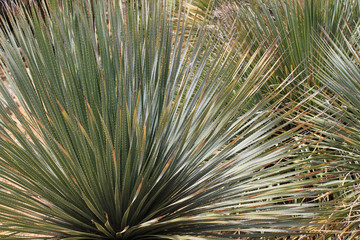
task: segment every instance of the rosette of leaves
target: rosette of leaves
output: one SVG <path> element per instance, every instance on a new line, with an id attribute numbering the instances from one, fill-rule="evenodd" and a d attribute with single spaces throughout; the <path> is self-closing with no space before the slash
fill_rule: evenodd
<path id="1" fill-rule="evenodd" d="M 307 178 L 309 166 L 304 164 L 304 154 L 294 154 L 307 139 L 294 141 L 293 136 L 306 127 L 299 124 L 287 131 L 283 118 L 297 118 L 297 109 L 303 102 L 280 104 L 285 96 L 278 94 L 287 83 L 255 102 L 253 97 L 269 78 L 277 65 L 275 44 L 260 56 L 260 51 L 238 53 L 237 48 L 229 49 L 229 45 L 217 40 L 215 35 L 193 25 L 191 34 L 185 34 L 186 17 L 181 8 L 175 14 L 174 1 L 129 1 L 126 5 L 118 1 L 95 1 L 92 9 L 90 1 L 49 1 L 44 16 L 35 8 L 23 10 L 11 17 L 12 31 L 1 32 L 1 62 L 16 98 L 11 95 L 6 85 L 1 84 L 0 127 L 0 229 L 4 238 L 69 239 L 201 239 L 286 235 L 300 233 L 300 228 L 316 215 L 317 208 L 300 200 L 317 194 L 313 180 Z"/>

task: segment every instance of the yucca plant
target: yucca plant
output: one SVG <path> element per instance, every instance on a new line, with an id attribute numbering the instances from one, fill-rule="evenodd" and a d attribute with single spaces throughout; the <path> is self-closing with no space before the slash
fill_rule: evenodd
<path id="1" fill-rule="evenodd" d="M 360 62 L 360 49 L 359 34 L 358 30 L 347 29 L 351 31 L 341 31 L 343 41 L 337 41 L 334 36 L 325 34 L 326 38 L 316 38 L 316 40 L 322 59 L 318 61 L 317 72 L 317 76 L 320 81 L 332 91 L 326 93 L 328 99 L 326 104 L 331 106 L 331 110 L 322 119 L 318 120 L 316 126 L 324 125 L 333 126 L 323 133 L 328 136 L 326 140 L 320 144 L 326 147 L 328 152 L 331 153 L 329 160 L 336 159 L 335 163 L 339 172 L 341 181 L 338 187 L 331 192 L 336 196 L 337 206 L 330 215 L 328 220 L 324 225 L 323 229 L 326 234 L 333 235 L 338 232 L 338 237 L 344 239 L 355 239 L 360 234 L 358 226 L 359 226 L 360 201 L 359 188 L 360 181 L 359 177 L 360 171 L 359 165 L 360 153 Z"/>
<path id="2" fill-rule="evenodd" d="M 272 1 L 266 0 L 248 1 L 250 2 L 227 0 L 221 1 L 216 1 L 218 5 L 227 5 L 226 12 L 222 17 L 223 33 L 229 37 L 226 33 L 228 26 L 234 26 L 237 30 L 237 34 L 243 36 L 250 35 L 250 40 L 255 42 L 255 49 L 260 45 L 265 43 L 268 47 L 275 39 L 279 38 L 280 42 L 278 46 L 281 50 L 277 56 L 278 58 L 282 57 L 283 61 L 270 84 L 280 84 L 292 72 L 296 69 L 296 73 L 302 74 L 302 79 L 312 74 L 312 61 L 317 58 L 316 44 L 313 40 L 314 35 L 321 35 L 323 29 L 341 39 L 341 35 L 338 30 L 350 26 L 355 26 L 359 21 L 358 17 L 360 10 L 359 0 L 278 0 Z M 306 86 L 302 85 L 303 90 L 306 90 Z M 309 77 L 309 82 L 314 79 Z M 222 11 L 221 6 L 218 11 Z"/>
<path id="3" fill-rule="evenodd" d="M 304 143 L 312 137 L 297 133 L 306 129 L 306 124 L 286 130 L 286 125 L 298 117 L 297 109 L 310 96 L 304 96 L 303 101 L 281 103 L 286 96 L 278 94 L 290 82 L 286 82 L 257 102 L 253 97 L 270 77 L 276 66 L 275 43 L 260 57 L 260 49 L 250 55 L 251 44 L 242 55 L 217 40 L 216 33 L 193 27 L 191 34 L 185 34 L 186 18 L 181 8 L 175 14 L 173 1 L 130 1 L 125 6 L 119 1 L 94 1 L 94 11 L 90 10 L 90 1 L 50 1 L 44 18 L 40 17 L 39 9 L 32 8 L 31 12 L 24 10 L 11 18 L 13 31 L 1 32 L 1 63 L 16 97 L 11 95 L 7 85 L 1 84 L 0 127 L 0 236 L 9 239 L 25 238 L 48 239 L 204 239 L 285 235 L 302 233 L 303 226 L 317 215 L 318 208 L 302 200 L 317 196 L 316 182 L 309 177 L 308 154 L 300 152 Z M 177 31 L 173 31 L 173 24 L 178 21 Z M 294 140 L 295 134 L 301 138 Z"/>
<path id="4" fill-rule="evenodd" d="M 314 145 L 310 144 L 306 146 L 308 151 L 320 152 L 312 155 L 312 162 L 325 165 L 329 175 L 325 175 L 325 179 L 332 175 L 323 186 L 326 188 L 330 187 L 328 192 L 317 199 L 326 202 L 337 202 L 335 206 L 331 204 L 323 220 L 319 220 L 319 223 L 327 223 L 317 228 L 321 233 L 312 237 L 323 239 L 325 234 L 331 238 L 335 236 L 340 239 L 357 236 L 358 214 L 358 179 L 357 162 L 353 160 L 358 156 L 357 150 L 359 132 L 355 131 L 358 118 L 351 109 L 359 109 L 351 104 L 342 101 L 344 97 L 338 94 L 350 97 L 354 101 L 359 95 L 354 87 L 358 85 L 354 80 L 342 78 L 340 84 L 336 78 L 340 75 L 354 78 L 354 71 L 357 67 L 347 63 L 355 55 L 359 56 L 356 51 L 347 49 L 350 42 L 358 41 L 356 35 L 352 36 L 351 41 L 343 37 L 343 32 L 349 29 L 358 29 L 359 17 L 359 1 L 330 0 L 300 1 L 285 0 L 273 1 L 244 1 L 218 0 L 209 13 L 215 18 L 215 13 L 220 12 L 221 21 L 213 21 L 225 36 L 239 36 L 250 35 L 250 40 L 255 41 L 254 48 L 258 49 L 258 45 L 270 45 L 275 39 L 279 38 L 279 49 L 277 57 L 284 60 L 277 69 L 271 80 L 267 82 L 268 87 L 263 90 L 268 91 L 288 77 L 290 72 L 298 74 L 308 79 L 307 83 L 303 84 L 291 93 L 291 99 L 299 98 L 299 91 L 322 91 L 310 104 L 320 114 L 313 123 L 310 129 L 318 140 Z M 237 34 L 226 34 L 230 26 L 235 26 Z M 201 8 L 206 1 L 199 0 L 191 3 Z M 335 59 L 342 59 L 345 56 L 346 62 L 335 63 Z M 312 113 L 305 115 L 306 122 L 313 117 Z M 330 44 L 324 44 L 324 38 L 331 38 Z M 323 182 L 322 174 L 316 176 Z M 334 56 L 333 46 L 337 52 Z M 292 90 L 286 89 L 285 94 Z M 349 48 L 354 50 L 354 44 Z M 260 100 L 263 94 L 259 94 Z M 290 127 L 295 127 L 292 123 Z"/>

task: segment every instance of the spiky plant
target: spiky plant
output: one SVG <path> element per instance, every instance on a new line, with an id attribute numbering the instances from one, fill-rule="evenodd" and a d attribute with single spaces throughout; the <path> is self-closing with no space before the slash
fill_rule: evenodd
<path id="1" fill-rule="evenodd" d="M 333 200 L 338 202 L 337 206 L 330 215 L 322 229 L 324 233 L 331 235 L 337 234 L 338 238 L 345 239 L 354 239 L 359 236 L 359 232 L 360 196 L 359 192 L 360 182 L 360 170 L 359 166 L 360 154 L 360 47 L 358 27 L 354 32 L 345 31 L 341 32 L 343 41 L 336 41 L 332 35 L 327 35 L 327 39 L 321 38 L 316 39 L 322 58 L 318 63 L 317 72 L 317 76 L 331 91 L 327 91 L 328 100 L 325 104 L 331 106 L 331 111 L 317 122 L 316 126 L 324 125 L 333 126 L 323 133 L 329 137 L 321 144 L 327 147 L 329 153 L 332 152 L 328 160 L 336 159 L 336 165 L 339 172 L 341 181 L 338 187 L 331 192 L 337 197 Z"/>
<path id="2" fill-rule="evenodd" d="M 328 208 L 328 212 L 320 222 L 325 224 L 318 228 L 321 232 L 313 237 L 322 240 L 326 232 L 332 239 L 335 235 L 339 239 L 355 237 L 359 234 L 357 227 L 358 223 L 358 206 L 359 202 L 358 187 L 358 168 L 356 160 L 358 156 L 359 133 L 357 124 L 359 120 L 356 114 L 359 108 L 350 101 L 359 101 L 358 84 L 355 80 L 358 62 L 353 56 L 358 56 L 358 33 L 350 39 L 344 38 L 343 33 L 349 29 L 358 29 L 359 19 L 359 0 L 306 0 L 302 1 L 290 0 L 279 0 L 272 1 L 262 0 L 250 2 L 246 1 L 218 0 L 217 4 L 218 8 L 211 13 L 220 12 L 221 20 L 216 23 L 225 35 L 231 25 L 235 26 L 238 35 L 250 34 L 252 40 L 257 40 L 259 44 L 271 44 L 275 38 L 281 38 L 279 45 L 280 50 L 277 56 L 284 59 L 268 84 L 270 88 L 288 78 L 290 72 L 296 72 L 309 79 L 291 94 L 296 99 L 299 95 L 299 89 L 306 91 L 312 89 L 317 89 L 322 92 L 311 104 L 321 116 L 314 121 L 310 129 L 318 140 L 314 145 L 309 144 L 306 149 L 320 152 L 312 155 L 312 161 L 327 167 L 327 175 L 318 175 L 319 180 L 327 182 L 322 186 L 329 191 L 317 199 L 326 202 L 338 202 Z M 203 6 L 206 0 L 195 0 L 193 5 Z M 306 114 L 305 118 L 307 122 L 313 114 Z M 332 39 L 329 43 L 324 43 L 325 38 Z M 257 50 L 257 43 L 253 45 Z M 325 87 L 319 89 L 319 85 Z M 288 95 L 288 89 L 284 92 Z"/>
<path id="3" fill-rule="evenodd" d="M 360 10 L 359 0 L 266 0 L 244 1 L 222 0 L 217 2 L 220 6 L 217 11 L 223 12 L 221 21 L 224 26 L 223 31 L 225 35 L 228 28 L 232 25 L 237 28 L 238 35 L 250 35 L 252 41 L 255 41 L 254 47 L 265 43 L 268 47 L 276 38 L 280 38 L 281 43 L 279 45 L 280 50 L 278 57 L 284 60 L 278 70 L 270 84 L 280 84 L 295 68 L 297 73 L 303 74 L 303 79 L 312 73 L 312 61 L 317 58 L 316 44 L 313 40 L 314 35 L 321 35 L 323 29 L 332 34 L 340 39 L 341 35 L 338 30 L 350 26 L 355 26 L 359 21 L 358 17 Z M 303 91 L 307 87 L 303 85 Z M 298 68 L 301 63 L 302 67 Z"/>
<path id="4" fill-rule="evenodd" d="M 291 140 L 304 126 L 285 131 L 284 118 L 296 118 L 295 110 L 303 103 L 280 104 L 283 98 L 277 98 L 282 86 L 255 102 L 253 97 L 272 74 L 276 65 L 275 44 L 259 57 L 260 50 L 249 55 L 250 48 L 239 56 L 237 49 L 223 50 L 230 46 L 216 41 L 215 35 L 200 29 L 192 29 L 192 34 L 185 36 L 182 24 L 186 24 L 186 17 L 180 21 L 177 30 L 173 32 L 174 16 L 183 16 L 181 9 L 174 15 L 173 1 L 131 1 L 125 6 L 119 1 L 94 1 L 94 11 L 90 11 L 90 1 L 49 1 L 48 11 L 43 19 L 34 7 L 30 13 L 24 9 L 11 19 L 13 31 L 1 32 L 1 62 L 16 98 L 11 95 L 7 85 L 1 84 L 0 127 L 0 229 L 3 238 L 70 239 L 188 239 L 206 238 L 286 235 L 300 232 L 301 227 L 317 214 L 310 204 L 296 200 L 316 196 L 315 182 L 308 178 L 309 166 L 304 164 L 306 154 L 294 154 L 307 139 Z"/>

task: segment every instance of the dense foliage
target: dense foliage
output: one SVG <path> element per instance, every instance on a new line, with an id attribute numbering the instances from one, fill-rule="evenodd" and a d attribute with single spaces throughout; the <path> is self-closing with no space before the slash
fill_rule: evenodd
<path id="1" fill-rule="evenodd" d="M 326 237 L 355 238 L 358 233 L 359 197 L 358 191 L 359 169 L 360 103 L 359 14 L 359 1 L 334 0 L 274 1 L 174 1 L 170 0 L 136 1 L 53 0 L 42 6 L 21 7 L 8 13 L 8 20 L 0 34 L 0 58 L 7 81 L 1 82 L 0 127 L 0 237 L 7 239 L 214 239 L 293 237 Z"/>

